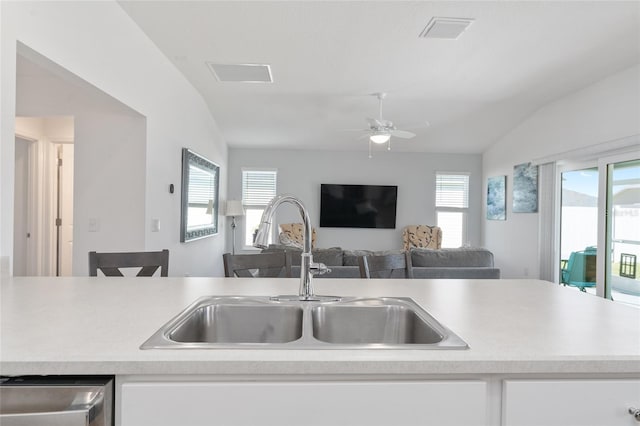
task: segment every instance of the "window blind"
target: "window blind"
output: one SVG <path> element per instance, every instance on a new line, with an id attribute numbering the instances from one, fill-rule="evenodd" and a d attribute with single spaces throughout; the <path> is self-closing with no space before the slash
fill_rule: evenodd
<path id="1" fill-rule="evenodd" d="M 469 174 L 436 174 L 436 207 L 464 208 L 468 208 L 469 190 Z"/>
<path id="2" fill-rule="evenodd" d="M 242 170 L 242 201 L 245 206 L 255 205 L 266 205 L 276 195 L 277 171 L 253 170 Z"/>

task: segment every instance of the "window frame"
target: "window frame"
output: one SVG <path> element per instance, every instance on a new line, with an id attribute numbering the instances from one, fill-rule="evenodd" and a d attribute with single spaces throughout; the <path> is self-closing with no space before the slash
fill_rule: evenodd
<path id="1" fill-rule="evenodd" d="M 273 173 L 274 177 L 273 192 L 273 196 L 277 195 L 278 171 L 276 168 L 253 167 L 241 167 L 241 197 L 244 209 L 245 209 L 245 220 L 243 221 L 242 232 L 242 250 L 254 251 L 261 250 L 251 245 L 246 245 L 248 228 L 248 222 L 246 219 L 247 210 L 260 210 L 264 211 L 269 201 L 262 203 L 246 203 L 245 190 L 245 174 L 253 172 L 256 173 Z M 270 233 L 270 242 L 273 242 L 275 233 L 274 227 L 272 225 Z"/>

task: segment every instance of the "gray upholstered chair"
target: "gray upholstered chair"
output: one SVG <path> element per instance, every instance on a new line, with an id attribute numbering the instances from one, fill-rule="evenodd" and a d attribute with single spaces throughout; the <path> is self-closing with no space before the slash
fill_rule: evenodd
<path id="1" fill-rule="evenodd" d="M 296 247 L 303 249 L 304 225 L 301 223 L 287 223 L 279 225 L 280 232 L 279 237 L 279 242 L 284 245 Z M 316 242 L 317 234 L 315 228 L 312 228 L 312 240 L 311 245 L 312 249 L 316 247 Z"/>
<path id="2" fill-rule="evenodd" d="M 123 268 L 141 268 L 135 276 L 142 277 L 151 277 L 159 268 L 161 277 L 168 277 L 169 250 L 166 249 L 161 251 L 147 252 L 122 252 L 98 253 L 94 251 L 89 252 L 89 276 L 96 276 L 99 269 L 104 275 L 109 277 L 124 276 L 120 269 Z"/>
<path id="3" fill-rule="evenodd" d="M 403 228 L 403 232 L 402 236 L 403 240 L 403 250 L 408 251 L 412 248 L 421 248 L 440 249 L 442 242 L 442 232 L 441 228 L 437 226 L 419 225 L 410 225 Z"/>

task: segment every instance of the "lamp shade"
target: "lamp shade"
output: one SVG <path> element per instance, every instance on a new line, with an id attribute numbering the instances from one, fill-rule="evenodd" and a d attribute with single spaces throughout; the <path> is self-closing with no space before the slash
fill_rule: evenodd
<path id="1" fill-rule="evenodd" d="M 241 201 L 237 200 L 227 200 L 226 205 L 225 216 L 242 216 L 244 215 L 244 211 L 243 206 Z"/>

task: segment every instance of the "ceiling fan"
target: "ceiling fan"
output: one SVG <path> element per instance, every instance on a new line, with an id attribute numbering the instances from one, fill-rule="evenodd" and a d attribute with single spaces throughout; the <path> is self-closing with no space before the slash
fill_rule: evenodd
<path id="1" fill-rule="evenodd" d="M 375 93 L 372 95 L 377 97 L 379 101 L 379 114 L 378 118 L 367 118 L 366 120 L 369 124 L 369 128 L 364 130 L 368 132 L 361 137 L 369 137 L 369 158 L 372 158 L 372 143 L 379 144 L 387 144 L 387 149 L 391 150 L 391 136 L 406 139 L 414 138 L 417 134 L 407 131 L 397 129 L 393 122 L 382 118 L 382 101 L 386 98 L 387 94 L 383 92 L 379 93 Z"/>

